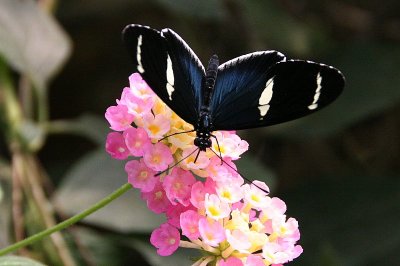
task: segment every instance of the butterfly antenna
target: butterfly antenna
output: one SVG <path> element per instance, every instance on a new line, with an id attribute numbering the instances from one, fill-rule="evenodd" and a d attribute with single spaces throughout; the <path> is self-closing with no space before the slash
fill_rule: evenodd
<path id="1" fill-rule="evenodd" d="M 159 176 L 164 173 L 168 171 L 179 164 L 183 161 L 189 157 L 197 151 L 200 149 L 198 148 L 197 148 L 185 157 L 180 160 L 173 165 L 160 172 L 159 172 L 153 176 Z M 198 153 L 196 157 L 197 159 L 197 157 L 199 153 Z"/>
<path id="2" fill-rule="evenodd" d="M 165 139 L 167 139 L 167 138 L 172 136 L 181 134 L 186 133 L 194 132 L 195 131 L 193 128 L 193 130 L 178 132 L 168 135 L 158 140 L 158 142 L 160 142 Z"/>
<path id="3" fill-rule="evenodd" d="M 220 157 L 211 147 L 210 149 L 216 156 L 220 158 L 223 163 L 224 163 L 230 168 L 242 177 L 246 182 L 251 184 L 255 186 L 264 192 L 268 194 L 269 194 L 269 191 L 267 191 L 264 189 L 253 183 L 254 182 L 250 180 L 245 177 L 238 171 L 232 166 L 225 161 L 224 161 L 222 157 Z"/>

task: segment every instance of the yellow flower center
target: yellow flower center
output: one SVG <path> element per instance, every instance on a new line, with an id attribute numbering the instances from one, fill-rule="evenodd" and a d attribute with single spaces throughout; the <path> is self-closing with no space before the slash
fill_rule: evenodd
<path id="1" fill-rule="evenodd" d="M 208 209 L 210 213 L 212 216 L 216 216 L 220 214 L 218 209 L 213 206 L 210 206 Z"/>
<path id="2" fill-rule="evenodd" d="M 260 198 L 256 195 L 254 193 L 251 197 L 252 200 L 256 202 L 259 202 Z"/>
<path id="3" fill-rule="evenodd" d="M 146 171 L 141 171 L 140 173 L 140 177 L 143 181 L 144 180 L 148 177 L 148 172 Z"/>
<path id="4" fill-rule="evenodd" d="M 174 184 L 174 188 L 178 190 L 182 188 L 182 183 L 178 182 L 177 182 L 175 183 Z"/>
<path id="5" fill-rule="evenodd" d="M 154 155 L 152 159 L 153 163 L 154 163 L 158 164 L 161 160 L 160 155 Z"/>
<path id="6" fill-rule="evenodd" d="M 218 153 L 224 154 L 226 151 L 225 147 L 224 146 L 215 144 L 214 146 L 214 150 Z"/>
<path id="7" fill-rule="evenodd" d="M 231 193 L 228 191 L 224 191 L 221 196 L 224 198 L 229 199 L 231 198 Z"/>
<path id="8" fill-rule="evenodd" d="M 155 198 L 157 199 L 161 199 L 163 194 L 161 191 L 159 191 L 155 193 Z"/>
<path id="9" fill-rule="evenodd" d="M 156 134 L 160 131 L 160 127 L 157 125 L 153 125 L 155 124 L 151 125 L 150 125 L 148 129 L 155 135 Z"/>

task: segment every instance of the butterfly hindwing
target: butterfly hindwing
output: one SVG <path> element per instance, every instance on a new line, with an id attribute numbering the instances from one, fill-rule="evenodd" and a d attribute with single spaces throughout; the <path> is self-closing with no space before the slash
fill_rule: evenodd
<path id="1" fill-rule="evenodd" d="M 237 65 L 250 65 L 255 63 L 235 61 L 238 62 L 220 70 L 228 74 L 218 76 L 218 82 L 235 88 L 216 87 L 216 89 L 231 92 L 224 95 L 224 99 L 213 99 L 218 101 L 213 102 L 213 120 L 215 130 L 235 130 L 265 126 L 277 124 L 307 115 L 320 109 L 335 100 L 342 90 L 344 85 L 344 78 L 338 70 L 329 66 L 308 61 L 296 60 L 282 60 L 266 69 L 258 68 L 242 68 L 245 70 L 240 76 L 236 73 Z M 254 58 L 250 57 L 246 60 L 254 61 Z M 260 77 L 255 78 L 256 72 Z"/>
<path id="2" fill-rule="evenodd" d="M 269 74 L 273 81 L 272 96 L 269 109 L 261 121 L 262 126 L 277 124 L 302 117 L 312 113 L 326 106 L 332 102 L 339 96 L 343 89 L 344 85 L 344 78 L 340 71 L 330 66 L 309 61 L 297 60 L 287 60 L 289 61 L 279 63 L 272 68 Z"/>
<path id="3" fill-rule="evenodd" d="M 123 32 L 123 37 L 137 70 L 152 89 L 171 109 L 187 122 L 194 125 L 197 121 L 198 106 L 201 101 L 201 84 L 204 73 L 204 69 L 197 57 L 182 39 L 170 29 L 165 29 L 161 32 L 145 26 L 132 24 L 127 26 Z"/>
<path id="4" fill-rule="evenodd" d="M 268 70 L 277 63 L 285 60 L 284 54 L 274 51 L 262 51 L 241 56 L 231 60 L 221 65 L 218 69 L 218 74 L 211 102 L 211 111 L 213 119 L 213 124 L 216 129 L 233 129 L 246 128 L 248 121 L 258 116 L 258 111 L 257 104 L 260 97 L 258 93 L 262 87 L 263 89 L 268 79 Z"/>

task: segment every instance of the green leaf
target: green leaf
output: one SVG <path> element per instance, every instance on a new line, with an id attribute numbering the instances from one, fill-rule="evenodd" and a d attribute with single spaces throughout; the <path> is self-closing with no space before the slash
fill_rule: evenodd
<path id="1" fill-rule="evenodd" d="M 109 194 L 123 184 L 127 182 L 127 176 L 124 170 L 124 166 L 125 162 L 112 159 L 102 148 L 87 155 L 80 161 L 66 174 L 54 200 L 56 205 L 69 215 L 73 215 L 88 207 Z M 161 215 L 157 215 L 148 210 L 145 202 L 140 199 L 140 194 L 138 190 L 133 189 L 128 192 L 101 210 L 86 218 L 85 221 L 122 232 L 137 232 L 144 233 L 149 232 L 160 225 L 164 220 Z"/>
<path id="2" fill-rule="evenodd" d="M 161 256 L 156 253 L 156 248 L 151 245 L 149 241 L 133 240 L 132 244 L 150 263 L 152 265 L 156 266 L 160 265 L 167 266 L 185 266 L 194 264 L 193 258 L 200 258 L 202 255 L 200 251 L 195 249 L 182 248 L 178 248 L 178 250 L 170 256 L 165 257 Z"/>
<path id="3" fill-rule="evenodd" d="M 67 36 L 52 16 L 40 9 L 36 1 L 30 0 L 2 0 L 0 3 L 0 53 L 13 68 L 18 71 L 29 76 L 32 80 L 37 88 L 44 89 L 49 80 L 62 65 L 70 54 L 71 48 L 70 42 Z"/>
<path id="4" fill-rule="evenodd" d="M 328 178 L 303 184 L 280 196 L 287 204 L 288 208 L 287 215 L 298 219 L 300 227 L 301 237 L 300 243 L 305 251 L 294 265 L 321 265 L 322 261 L 330 261 L 333 266 L 335 261 L 341 265 L 351 266 L 362 265 L 375 265 L 379 262 L 389 261 L 389 255 L 393 265 L 400 265 L 400 260 L 398 256 L 398 248 L 400 244 L 400 230 L 398 216 L 400 212 L 400 195 L 399 191 L 400 183 L 400 177 L 369 176 L 349 176 Z"/>
<path id="5" fill-rule="evenodd" d="M 16 256 L 3 256 L 5 257 L 0 257 L 0 266 L 44 266 L 44 264 L 28 258 Z"/>
<path id="6" fill-rule="evenodd" d="M 245 177 L 250 180 L 257 180 L 264 181 L 269 187 L 272 192 L 276 185 L 276 176 L 271 169 L 267 168 L 262 162 L 255 157 L 249 153 L 245 153 L 239 160 L 235 161 L 238 171 Z"/>
<path id="7" fill-rule="evenodd" d="M 258 41 L 261 46 L 253 48 L 261 50 L 266 50 L 265 43 L 269 44 L 271 49 L 278 49 L 285 52 L 300 55 L 305 55 L 315 51 L 313 43 L 316 42 L 327 39 L 326 32 L 317 27 L 313 27 L 311 23 L 309 25 L 304 21 L 299 20 L 289 14 L 278 2 L 272 1 L 264 1 L 250 0 L 245 2 L 243 10 L 247 20 L 256 42 L 252 44 L 258 46 Z M 321 49 L 321 44 L 317 48 Z"/>
<path id="8" fill-rule="evenodd" d="M 131 244 L 132 240 L 132 236 L 111 234 L 102 232 L 102 234 L 93 230 L 89 230 L 86 228 L 77 228 L 77 234 L 81 242 L 89 252 L 93 265 L 101 266 L 120 265 L 139 265 L 146 266 L 150 265 L 146 261 L 143 254 L 139 253 L 135 246 Z M 145 238 L 149 239 L 149 235 Z"/>
<path id="9" fill-rule="evenodd" d="M 49 122 L 47 128 L 49 133 L 71 133 L 86 137 L 99 145 L 103 146 L 106 136 L 109 131 L 108 125 L 105 119 L 93 114 L 84 114 L 79 117 L 75 119 L 63 120 L 57 120 Z"/>
<path id="10" fill-rule="evenodd" d="M 0 163 L 0 246 L 5 247 L 11 243 L 10 235 L 11 221 L 11 213 L 12 209 L 11 194 L 12 194 L 11 189 L 11 185 L 9 181 L 11 180 L 11 173 L 7 176 L 3 175 L 2 171 L 2 167 L 2 163 Z M 2 179 L 2 177 L 6 177 L 8 179 Z"/>

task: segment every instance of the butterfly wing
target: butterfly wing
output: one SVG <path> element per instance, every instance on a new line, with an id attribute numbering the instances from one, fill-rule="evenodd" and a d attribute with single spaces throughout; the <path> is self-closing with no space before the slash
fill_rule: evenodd
<path id="1" fill-rule="evenodd" d="M 344 76 L 336 69 L 329 66 L 308 61 L 296 60 L 279 60 L 279 54 L 271 54 L 252 56 L 251 54 L 244 58 L 237 58 L 220 66 L 218 77 L 215 88 L 215 95 L 211 104 L 214 130 L 235 130 L 273 125 L 296 119 L 314 112 L 324 107 L 336 99 L 344 88 Z M 275 63 L 265 68 L 261 61 L 277 59 Z"/>
<path id="2" fill-rule="evenodd" d="M 188 123 L 193 124 L 197 123 L 198 111 L 198 107 L 201 103 L 201 85 L 205 70 L 198 58 L 190 48 L 176 33 L 169 29 L 164 29 L 160 32 L 145 26 L 133 24 L 127 26 L 123 31 L 123 37 L 137 70 L 152 89 L 172 110 Z"/>

